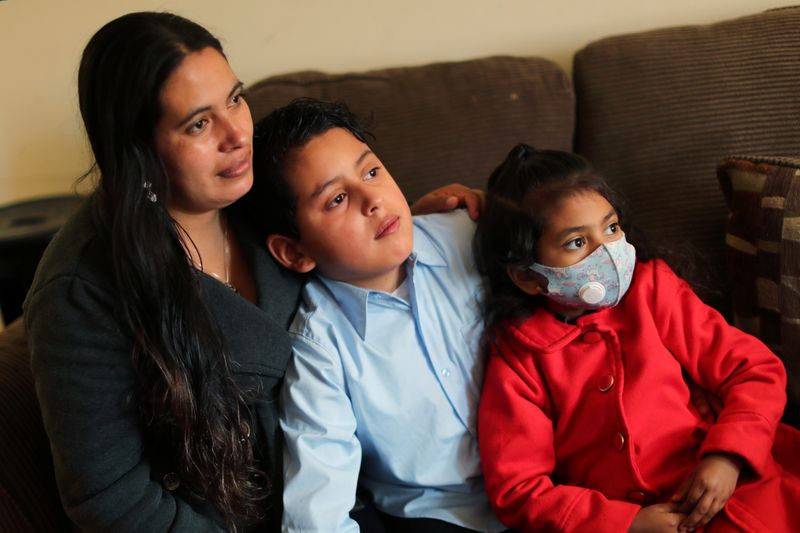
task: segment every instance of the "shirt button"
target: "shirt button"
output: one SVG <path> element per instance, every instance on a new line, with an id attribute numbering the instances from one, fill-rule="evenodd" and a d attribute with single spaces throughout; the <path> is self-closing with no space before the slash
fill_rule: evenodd
<path id="1" fill-rule="evenodd" d="M 619 432 L 614 434 L 613 440 L 613 444 L 614 448 L 618 451 L 623 451 L 625 444 L 625 438 L 623 434 Z"/>
<path id="2" fill-rule="evenodd" d="M 599 391 L 603 392 L 607 392 L 613 387 L 614 383 L 614 378 L 612 374 L 608 374 L 600 376 L 596 379 L 596 385 Z"/>
<path id="3" fill-rule="evenodd" d="M 632 491 L 628 493 L 627 497 L 630 502 L 638 504 L 644 504 L 647 499 L 647 495 L 641 491 Z"/>
<path id="4" fill-rule="evenodd" d="M 449 377 L 450 375 L 450 370 L 446 368 L 442 368 L 444 369 L 441 369 L 441 375 L 444 377 Z"/>
<path id="5" fill-rule="evenodd" d="M 600 333 L 596 331 L 588 331 L 583 334 L 581 338 L 584 343 L 589 343 L 591 344 L 599 342 L 603 339 Z"/>
<path id="6" fill-rule="evenodd" d="M 180 485 L 180 479 L 179 475 L 175 472 L 169 472 L 163 476 L 162 481 L 163 486 L 169 491 L 173 491 L 177 489 Z"/>

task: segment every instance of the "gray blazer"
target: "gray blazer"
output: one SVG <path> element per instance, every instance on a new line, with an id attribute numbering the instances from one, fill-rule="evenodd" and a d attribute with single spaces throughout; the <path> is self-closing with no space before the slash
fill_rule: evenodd
<path id="1" fill-rule="evenodd" d="M 122 334 L 113 314 L 115 299 L 108 248 L 99 240 L 91 214 L 92 196 L 54 238 L 41 261 L 25 305 L 25 319 L 31 352 L 33 373 L 45 428 L 49 437 L 62 504 L 71 520 L 82 530 L 147 531 L 217 531 L 224 528 L 220 515 L 209 506 L 183 493 L 179 479 L 158 451 L 147 450 L 132 397 L 134 386 L 130 339 Z M 252 433 L 273 487 L 263 530 L 279 531 L 282 481 L 282 437 L 277 416 L 276 393 L 292 350 L 286 330 L 297 305 L 303 279 L 277 266 L 253 231 L 230 217 L 249 262 L 257 285 L 257 305 L 253 305 L 208 276 L 202 280 L 203 299 L 217 322 L 232 358 L 236 382 L 245 390 L 255 392 L 250 407 L 257 423 Z"/>

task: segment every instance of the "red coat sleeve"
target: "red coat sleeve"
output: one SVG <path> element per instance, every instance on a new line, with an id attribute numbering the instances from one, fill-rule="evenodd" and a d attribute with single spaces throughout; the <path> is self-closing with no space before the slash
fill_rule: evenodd
<path id="1" fill-rule="evenodd" d="M 503 523 L 520 531 L 591 531 L 599 533 L 626 531 L 640 507 L 627 502 L 610 500 L 597 491 L 566 485 L 555 485 L 550 477 L 555 465 L 553 424 L 547 397 L 535 368 L 512 355 L 513 348 L 500 340 L 500 347 L 491 354 L 487 369 L 479 409 L 478 428 L 481 460 L 488 494 L 494 509 Z"/>
<path id="2" fill-rule="evenodd" d="M 679 278 L 663 263 L 657 262 L 652 272 L 653 314 L 663 342 L 693 379 L 704 388 L 716 394 L 722 399 L 724 406 L 716 422 L 709 430 L 700 451 L 700 456 L 715 452 L 725 452 L 740 455 L 757 473 L 761 474 L 770 454 L 776 428 L 785 407 L 786 374 L 782 362 L 761 341 L 729 325 L 717 311 L 703 303 L 685 282 Z"/>

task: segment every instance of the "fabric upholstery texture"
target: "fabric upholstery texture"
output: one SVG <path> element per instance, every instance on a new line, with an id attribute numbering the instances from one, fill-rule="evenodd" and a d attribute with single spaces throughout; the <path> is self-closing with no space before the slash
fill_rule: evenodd
<path id="1" fill-rule="evenodd" d="M 669 28 L 607 38 L 594 42 L 577 53 L 574 62 L 574 81 L 577 98 L 576 151 L 586 156 L 630 203 L 635 223 L 653 240 L 667 244 L 689 242 L 707 258 L 720 284 L 725 279 L 724 264 L 725 205 L 714 176 L 717 161 L 726 155 L 745 153 L 768 154 L 792 154 L 800 147 L 800 63 L 800 7 L 772 10 L 715 24 Z M 724 307 L 724 303 L 716 300 L 712 305 Z"/>
<path id="2" fill-rule="evenodd" d="M 55 483 L 49 445 L 42 423 L 34 388 L 24 327 L 20 319 L 11 324 L 3 331 L 0 346 L 0 407 L 0 431 L 2 435 L 0 439 L 0 531 L 29 532 L 63 531 L 68 529 L 68 521 L 62 510 Z"/>
<path id="3" fill-rule="evenodd" d="M 377 70 L 354 74 L 327 74 L 319 72 L 302 72 L 266 78 L 247 89 L 247 98 L 256 122 L 274 109 L 302 96 L 343 102 L 362 119 L 373 120 L 369 130 L 375 135 L 374 148 L 409 200 L 413 201 L 437 186 L 455 182 L 483 189 L 490 173 L 516 143 L 525 142 L 538 147 L 571 150 L 574 127 L 574 95 L 570 80 L 559 66 L 540 58 L 491 57 L 473 60 Z"/>
<path id="4" fill-rule="evenodd" d="M 718 165 L 718 178 L 730 211 L 725 239 L 730 273 L 733 279 L 732 300 L 735 325 L 760 338 L 782 357 L 788 373 L 790 399 L 795 407 L 800 406 L 800 159 L 742 156 L 727 158 Z"/>

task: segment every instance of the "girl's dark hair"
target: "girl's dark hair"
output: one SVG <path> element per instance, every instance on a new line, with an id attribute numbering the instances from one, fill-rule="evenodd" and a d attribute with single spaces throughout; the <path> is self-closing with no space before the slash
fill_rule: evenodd
<path id="1" fill-rule="evenodd" d="M 478 224 L 473 244 L 478 271 L 486 278 L 487 286 L 483 301 L 483 309 L 486 320 L 486 332 L 490 335 L 495 326 L 504 319 L 524 316 L 541 303 L 541 297 L 527 295 L 512 282 L 507 273 L 507 268 L 526 268 L 537 261 L 537 247 L 551 212 L 564 198 L 580 192 L 593 191 L 603 196 L 615 208 L 627 239 L 636 246 L 638 259 L 648 259 L 649 254 L 632 228 L 627 223 L 624 204 L 584 158 L 576 154 L 554 150 L 538 150 L 526 144 L 518 144 L 510 152 L 504 161 L 494 170 L 489 179 L 485 207 Z"/>
<path id="2" fill-rule="evenodd" d="M 106 24 L 91 39 L 84 50 L 78 76 L 80 110 L 94 155 L 93 169 L 99 175 L 94 214 L 103 239 L 108 243 L 118 295 L 118 313 L 122 328 L 133 340 L 132 359 L 137 385 L 135 396 L 147 446 L 155 459 L 169 453 L 168 464 L 180 474 L 182 490 L 192 497 L 205 500 L 218 509 L 231 529 L 263 515 L 266 491 L 263 474 L 256 466 L 250 441 L 241 437 L 250 422 L 244 395 L 235 384 L 222 337 L 201 297 L 200 278 L 187 257 L 182 231 L 166 210 L 171 194 L 169 179 L 154 146 L 154 130 L 161 116 L 160 92 L 166 81 L 188 54 L 210 47 L 223 54 L 220 42 L 202 27 L 182 17 L 167 13 L 142 12 L 125 15 Z M 148 201 L 148 192 L 156 193 L 157 202 Z"/>
<path id="3" fill-rule="evenodd" d="M 335 128 L 344 128 L 362 142 L 368 143 L 367 139 L 373 137 L 366 129 L 366 125 L 341 102 L 328 102 L 310 98 L 299 98 L 284 106 L 276 109 L 256 124 L 254 131 L 254 185 L 245 197 L 245 204 L 250 219 L 265 235 L 275 233 L 298 239 L 299 233 L 296 218 L 297 197 L 288 180 L 288 173 L 297 151 L 315 137 Z"/>

